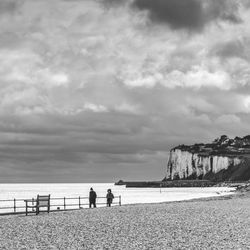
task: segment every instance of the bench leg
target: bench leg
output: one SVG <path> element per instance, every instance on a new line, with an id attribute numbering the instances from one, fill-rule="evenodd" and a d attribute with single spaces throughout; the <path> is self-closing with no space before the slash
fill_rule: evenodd
<path id="1" fill-rule="evenodd" d="M 28 206 L 27 201 L 25 201 L 26 211 L 25 209 L 26 213 L 26 217 L 28 214 Z"/>

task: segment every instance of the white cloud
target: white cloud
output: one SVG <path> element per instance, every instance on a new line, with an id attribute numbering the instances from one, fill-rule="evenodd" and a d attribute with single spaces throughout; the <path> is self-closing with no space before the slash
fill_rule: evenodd
<path id="1" fill-rule="evenodd" d="M 1 59 L 0 64 L 0 80 L 5 81 L 14 82 L 18 81 L 22 82 L 31 83 L 31 75 L 35 66 L 39 64 L 41 64 L 42 61 L 39 55 L 36 54 L 31 51 L 27 50 L 6 50 L 8 49 L 1 50 L 0 48 L 0 55 Z"/>
<path id="2" fill-rule="evenodd" d="M 126 86 L 133 88 L 138 87 L 142 87 L 151 88 L 155 86 L 162 78 L 161 74 L 154 74 L 156 75 L 151 75 L 143 77 L 144 76 L 133 79 L 126 79 L 124 82 Z"/>
<path id="3" fill-rule="evenodd" d="M 243 107 L 245 108 L 245 112 L 250 113 L 250 96 L 247 96 L 242 98 L 243 102 Z"/>
<path id="4" fill-rule="evenodd" d="M 250 85 L 250 61 L 243 58 L 239 58 L 235 57 L 236 58 L 230 58 L 230 60 L 226 60 L 225 65 L 225 71 L 229 72 L 232 77 L 232 81 L 234 82 L 235 87 L 243 87 L 247 85 Z"/>
<path id="5" fill-rule="evenodd" d="M 210 72 L 202 67 L 198 66 L 193 66 L 193 68 L 189 71 L 185 73 L 181 72 L 182 71 L 175 70 L 170 73 L 166 75 L 166 77 L 165 81 L 162 81 L 163 85 L 170 88 L 180 87 L 184 88 L 188 88 L 199 89 L 203 87 L 208 88 L 217 88 L 223 90 L 229 90 L 232 86 L 231 80 L 229 74 L 223 71 L 220 71 Z"/>
<path id="6" fill-rule="evenodd" d="M 135 114 L 140 113 L 140 109 L 139 109 L 138 105 L 134 105 L 127 103 L 123 102 L 125 103 L 119 104 L 121 105 L 116 106 L 115 110 L 120 111 L 118 112 L 130 113 Z"/>
<path id="7" fill-rule="evenodd" d="M 33 83 L 41 84 L 45 86 L 45 87 L 49 89 L 55 87 L 68 87 L 69 79 L 68 75 L 66 73 L 62 72 L 52 72 L 50 69 L 46 68 L 45 69 L 37 70 L 37 72 L 34 72 L 33 75 Z"/>
<path id="8" fill-rule="evenodd" d="M 202 87 L 215 87 L 224 90 L 229 90 L 231 87 L 231 81 L 230 77 L 227 72 L 221 71 L 209 72 L 208 70 L 203 68 L 199 66 L 194 66 L 193 69 L 186 74 L 186 78 L 183 84 L 187 87 L 199 88 Z"/>
<path id="9" fill-rule="evenodd" d="M 84 105 L 84 109 L 87 110 L 95 112 L 108 112 L 108 110 L 105 106 L 101 105 L 99 105 L 91 103 L 87 103 Z"/>
<path id="10" fill-rule="evenodd" d="M 67 74 L 63 72 L 54 72 L 50 69 L 45 67 L 45 63 L 42 58 L 42 57 L 35 53 L 31 51 L 26 49 L 25 50 L 0 50 L 0 56 L 2 59 L 0 63 L 0 80 L 10 82 L 14 84 L 17 82 L 21 82 L 25 84 L 33 85 L 42 83 L 47 85 L 47 87 L 53 87 L 66 86 L 69 80 Z"/>

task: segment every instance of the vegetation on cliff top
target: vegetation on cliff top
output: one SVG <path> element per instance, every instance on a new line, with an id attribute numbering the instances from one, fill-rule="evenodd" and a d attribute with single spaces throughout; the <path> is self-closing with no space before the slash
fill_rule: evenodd
<path id="1" fill-rule="evenodd" d="M 183 151 L 188 151 L 188 152 L 201 154 L 208 155 L 242 155 L 249 154 L 250 157 L 250 135 L 240 138 L 242 137 L 235 137 L 234 139 L 230 139 L 227 135 L 223 135 L 222 136 L 216 139 L 211 143 L 203 144 L 205 143 L 200 143 L 192 145 L 180 145 L 172 149 L 173 150 L 179 149 Z"/>

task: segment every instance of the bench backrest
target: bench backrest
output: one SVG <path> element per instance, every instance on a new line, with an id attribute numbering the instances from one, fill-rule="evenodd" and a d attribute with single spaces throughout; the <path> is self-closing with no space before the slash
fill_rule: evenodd
<path id="1" fill-rule="evenodd" d="M 50 195 L 37 195 L 37 205 L 39 206 L 43 206 L 45 207 L 50 206 Z"/>

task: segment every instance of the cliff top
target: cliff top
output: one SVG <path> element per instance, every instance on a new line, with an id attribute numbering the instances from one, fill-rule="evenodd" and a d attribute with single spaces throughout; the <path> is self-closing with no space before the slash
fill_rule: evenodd
<path id="1" fill-rule="evenodd" d="M 222 154 L 228 155 L 229 154 L 250 154 L 250 135 L 240 138 L 242 137 L 235 137 L 234 139 L 230 139 L 227 135 L 223 135 L 222 136 L 216 139 L 211 143 L 203 144 L 205 143 L 200 143 L 192 145 L 180 145 L 172 149 L 172 150 L 179 149 L 183 151 L 187 151 L 192 153 L 196 153 L 208 155 L 215 154 L 215 155 Z"/>

